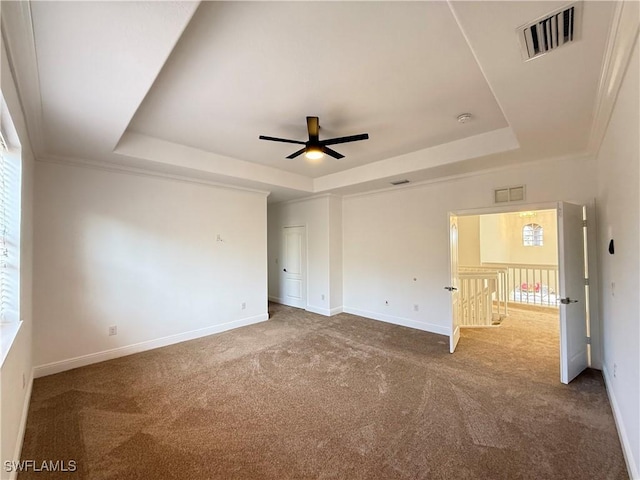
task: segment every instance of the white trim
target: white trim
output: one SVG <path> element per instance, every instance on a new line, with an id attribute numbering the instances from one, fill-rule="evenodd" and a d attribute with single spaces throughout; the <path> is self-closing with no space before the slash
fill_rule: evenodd
<path id="1" fill-rule="evenodd" d="M 313 306 L 314 305 L 307 305 L 305 309 L 305 310 L 310 312 L 313 313 L 325 316 L 330 316 L 330 310 L 326 308 Z"/>
<path id="2" fill-rule="evenodd" d="M 332 197 L 337 198 L 342 198 L 342 196 L 334 193 L 320 193 L 318 194 L 312 194 L 309 196 L 297 198 L 275 202 L 269 205 L 273 206 L 278 205 L 278 206 L 299 203 L 312 200 Z"/>
<path id="3" fill-rule="evenodd" d="M 338 307 L 331 309 L 313 306 L 308 304 L 306 310 L 313 313 L 325 316 L 333 316 L 339 314 L 343 312 L 343 307 Z"/>
<path id="4" fill-rule="evenodd" d="M 444 327 L 437 325 L 405 318 L 399 317 L 367 311 L 345 306 L 343 308 L 343 312 L 371 319 L 424 331 L 445 336 L 450 336 L 450 328 Z"/>
<path id="5" fill-rule="evenodd" d="M 343 308 L 342 306 L 329 309 L 307 305 L 305 310 L 310 312 L 326 316 L 333 316 L 338 314 L 343 313 Z M 279 297 L 269 296 L 268 299 L 269 301 L 287 306 Z M 294 308 L 299 308 L 297 307 L 291 307 Z"/>
<path id="6" fill-rule="evenodd" d="M 596 154 L 598 153 L 606 132 L 620 88 L 628 66 L 639 31 L 638 8 L 636 1 L 620 1 L 616 5 L 609 33 L 597 95 L 594 107 L 594 115 L 589 137 L 588 150 Z"/>
<path id="7" fill-rule="evenodd" d="M 48 155 L 37 157 L 36 162 L 58 164 L 67 166 L 82 167 L 102 171 L 131 175 L 135 176 L 157 178 L 187 183 L 192 183 L 224 189 L 259 194 L 266 197 L 270 195 L 270 191 L 256 189 L 217 182 L 205 179 L 174 174 L 165 173 L 149 169 L 145 169 L 118 164 L 60 156 L 56 155 Z"/>
<path id="8" fill-rule="evenodd" d="M 35 38 L 31 8 L 31 2 L 3 2 L 1 28 L 5 34 L 0 40 L 7 55 L 7 63 L 16 88 L 17 95 L 23 111 L 29 134 L 23 141 L 28 142 L 33 152 L 37 154 L 44 152 L 44 137 L 42 101 L 40 85 L 39 81 L 40 77 L 35 44 Z"/>
<path id="9" fill-rule="evenodd" d="M 605 384 L 605 389 L 607 393 L 612 410 L 618 434 L 621 444 L 629 476 L 631 480 L 640 480 L 640 472 L 634 458 L 633 453 L 616 398 L 613 391 L 609 374 L 605 364 L 603 362 L 602 371 Z"/>
<path id="10" fill-rule="evenodd" d="M 41 365 L 34 367 L 34 377 L 37 378 L 108 360 L 187 341 L 227 331 L 233 329 L 258 323 L 268 320 L 268 314 L 264 313 L 259 315 L 190 331 L 116 348 Z"/>
<path id="11" fill-rule="evenodd" d="M 19 461 L 24 440 L 28 415 L 33 384 L 34 376 L 34 370 L 32 369 L 26 386 L 26 390 L 23 402 L 23 406 L 16 443 L 14 454 L 12 460 Z M 17 480 L 18 471 L 12 471 L 9 475 L 8 480 Z M 4 472 L 4 464 L 2 467 Z"/>
<path id="12" fill-rule="evenodd" d="M 524 168 L 522 167 L 546 163 L 555 163 L 578 159 L 594 159 L 593 153 L 578 153 L 538 159 L 520 163 L 512 163 L 505 165 L 445 176 L 428 179 L 417 182 L 412 182 L 399 186 L 385 187 L 377 189 L 343 195 L 342 198 L 345 199 L 381 194 L 407 189 L 417 188 L 435 184 L 451 182 L 485 175 L 491 175 L 500 172 Z M 513 206 L 524 205 L 518 202 L 498 205 Z"/>
<path id="13" fill-rule="evenodd" d="M 496 204 L 491 206 L 457 210 L 449 212 L 449 214 L 459 217 L 464 216 L 473 216 L 519 212 L 525 210 L 529 211 L 552 210 L 557 210 L 558 204 L 557 200 L 550 202 L 520 203 L 516 205 L 510 204 Z"/>
<path id="14" fill-rule="evenodd" d="M 0 368 L 5 364 L 4 363 L 23 324 L 23 321 L 16 321 L 18 322 L 4 323 L 0 324 Z"/>

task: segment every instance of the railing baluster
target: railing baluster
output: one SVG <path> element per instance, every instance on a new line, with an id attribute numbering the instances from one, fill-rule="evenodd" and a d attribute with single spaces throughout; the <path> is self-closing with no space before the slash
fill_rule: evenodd
<path id="1" fill-rule="evenodd" d="M 558 304 L 557 298 L 558 286 L 558 269 L 556 265 L 530 264 L 532 265 L 488 263 L 481 266 L 467 267 L 469 272 L 480 272 L 496 274 L 497 314 L 508 315 L 508 302 L 513 301 L 518 303 L 557 308 Z M 504 300 L 504 308 L 502 303 Z"/>

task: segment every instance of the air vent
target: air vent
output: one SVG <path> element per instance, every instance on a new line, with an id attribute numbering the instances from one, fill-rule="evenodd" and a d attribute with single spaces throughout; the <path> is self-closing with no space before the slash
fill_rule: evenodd
<path id="1" fill-rule="evenodd" d="M 402 179 L 404 180 L 400 180 L 391 182 L 390 183 L 395 186 L 399 185 L 406 184 L 410 183 L 410 181 L 406 179 Z"/>
<path id="2" fill-rule="evenodd" d="M 512 202 L 521 201 L 525 199 L 525 186 L 514 186 L 512 187 L 507 187 L 496 189 L 494 191 L 494 203 L 505 203 Z"/>
<path id="3" fill-rule="evenodd" d="M 560 47 L 574 42 L 579 39 L 579 31 L 582 3 L 578 2 L 564 7 L 521 27 L 517 29 L 518 35 L 520 41 L 523 57 L 525 61 L 541 56 Z"/>

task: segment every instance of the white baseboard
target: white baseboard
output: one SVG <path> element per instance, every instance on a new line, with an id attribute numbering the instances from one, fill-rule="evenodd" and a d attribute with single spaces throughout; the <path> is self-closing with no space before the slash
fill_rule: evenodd
<path id="1" fill-rule="evenodd" d="M 605 382 L 606 390 L 612 409 L 614 418 L 621 444 L 629 475 L 631 480 L 640 480 L 640 472 L 636 463 L 633 450 L 632 450 L 626 430 L 613 389 L 611 387 L 612 385 L 608 370 L 603 362 L 602 371 Z"/>
<path id="2" fill-rule="evenodd" d="M 20 461 L 22 448 L 25 434 L 31 395 L 33 384 L 34 375 L 33 368 L 28 377 L 21 416 L 14 454 L 12 460 L 16 462 Z M 6 471 L 3 464 L 0 476 L 1 478 L 9 480 L 17 480 L 18 471 L 9 472 L 5 478 Z"/>
<path id="3" fill-rule="evenodd" d="M 305 309 L 307 311 L 321 315 L 326 316 L 330 316 L 330 310 L 325 308 L 313 306 L 314 305 L 307 305 Z"/>
<path id="4" fill-rule="evenodd" d="M 34 367 L 34 372 L 33 376 L 37 378 L 104 361 L 162 347 L 195 339 L 241 327 L 250 325 L 268 320 L 268 313 L 264 313 L 259 315 L 195 330 L 129 345 L 94 353 L 50 363 Z"/>
<path id="5" fill-rule="evenodd" d="M 332 309 L 328 309 L 311 305 L 307 305 L 304 309 L 307 311 L 318 314 L 326 316 L 332 316 L 343 312 L 343 307 L 337 307 Z M 268 300 L 275 303 L 286 305 L 282 299 L 278 297 L 270 296 L 269 295 Z"/>
<path id="6" fill-rule="evenodd" d="M 397 325 L 408 327 L 441 335 L 450 336 L 450 328 L 424 322 L 420 322 L 415 320 L 367 311 L 345 306 L 342 310 L 346 313 L 352 314 Z"/>

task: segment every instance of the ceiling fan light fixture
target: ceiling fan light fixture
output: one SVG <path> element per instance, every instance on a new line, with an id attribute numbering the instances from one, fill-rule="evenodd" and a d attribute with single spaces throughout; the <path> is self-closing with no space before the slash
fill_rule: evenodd
<path id="1" fill-rule="evenodd" d="M 316 160 L 321 159 L 324 155 L 321 149 L 320 149 L 316 147 L 309 147 L 305 152 L 305 157 L 311 160 Z"/>
<path id="2" fill-rule="evenodd" d="M 264 140 L 302 145 L 305 146 L 285 158 L 289 159 L 293 159 L 304 153 L 306 158 L 313 160 L 318 160 L 324 157 L 325 154 L 338 160 L 345 157 L 342 154 L 330 148 L 329 145 L 333 145 L 365 140 L 369 138 L 368 133 L 320 140 L 318 136 L 319 130 L 319 122 L 318 117 L 307 117 L 307 123 L 308 141 L 304 141 L 259 135 L 259 139 Z"/>

